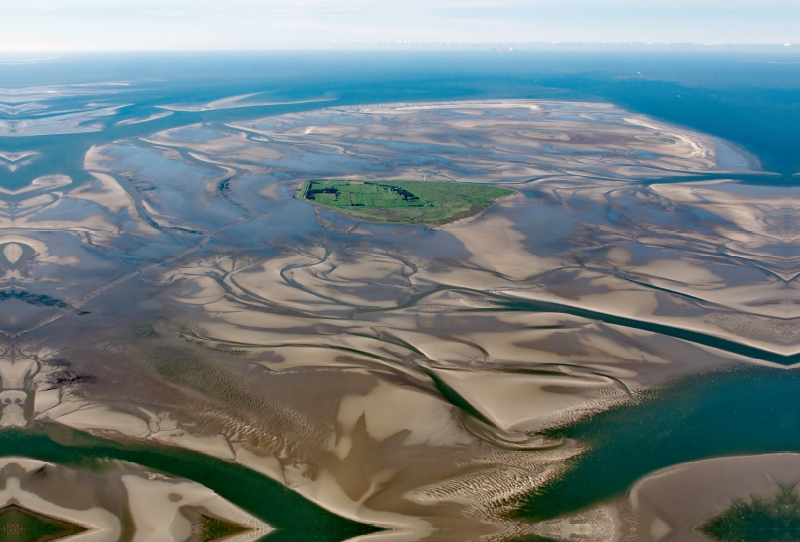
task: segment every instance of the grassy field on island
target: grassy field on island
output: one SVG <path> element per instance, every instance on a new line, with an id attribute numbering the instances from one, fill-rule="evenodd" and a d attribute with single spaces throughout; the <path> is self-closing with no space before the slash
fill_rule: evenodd
<path id="1" fill-rule="evenodd" d="M 513 190 L 487 185 L 467 183 L 431 181 L 318 180 L 305 181 L 297 196 L 319 205 L 371 221 L 413 224 L 439 225 L 478 214 L 489 207 L 496 199 L 513 194 Z"/>

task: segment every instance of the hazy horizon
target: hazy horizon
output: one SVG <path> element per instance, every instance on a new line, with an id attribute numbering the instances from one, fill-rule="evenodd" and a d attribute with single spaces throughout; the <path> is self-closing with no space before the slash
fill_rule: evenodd
<path id="1" fill-rule="evenodd" d="M 475 0 L 228 0 L 34 0 L 5 4 L 0 19 L 0 487 L 0 540 L 68 539 L 74 542 L 511 542 L 522 540 L 629 542 L 795 540 L 800 515 L 800 17 L 798 0 L 605 1 Z"/>
<path id="2" fill-rule="evenodd" d="M 542 44 L 556 42 L 574 43 L 743 44 L 779 44 L 800 42 L 800 5 L 786 0 L 769 0 L 758 4 L 748 0 L 709 0 L 702 2 L 679 0 L 666 4 L 628 0 L 611 0 L 600 5 L 586 0 L 569 0 L 555 4 L 537 1 L 411 0 L 400 4 L 383 1 L 355 0 L 347 3 L 336 0 L 233 0 L 223 5 L 205 0 L 190 2 L 183 0 L 122 0 L 113 4 L 93 0 L 33 0 L 27 3 L 5 6 L 0 26 L 0 52 L 70 51 L 150 51 L 320 49 L 340 47 L 342 43 L 355 47 L 378 46 L 382 43 L 458 43 L 484 45 L 507 43 Z"/>

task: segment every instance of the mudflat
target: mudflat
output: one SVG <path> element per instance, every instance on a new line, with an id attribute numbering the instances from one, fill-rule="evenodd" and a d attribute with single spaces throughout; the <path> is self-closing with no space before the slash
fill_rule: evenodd
<path id="1" fill-rule="evenodd" d="M 573 536 L 547 518 L 525 516 L 538 495 L 553 492 L 601 448 L 566 430 L 610 412 L 648 411 L 645 399 L 673 378 L 752 364 L 768 368 L 771 379 L 799 361 L 797 258 L 796 188 L 745 183 L 760 168 L 755 158 L 717 138 L 603 103 L 532 100 L 478 100 L 333 107 L 246 120 L 196 122 L 98 143 L 82 154 L 81 174 L 32 178 L 28 186 L 0 193 L 0 213 L 2 426 L 26 432 L 41 425 L 66 427 L 115 441 L 166 445 L 255 471 L 338 516 L 384 529 L 368 537 L 410 541 L 431 537 L 505 539 L 536 534 Z M 183 533 L 192 525 L 237 536 L 212 521 L 271 529 L 266 518 L 255 517 L 231 494 L 189 484 L 180 496 L 230 503 L 230 518 L 195 510 L 168 517 L 171 487 L 190 482 L 174 474 L 123 466 L 113 475 L 120 501 L 128 499 L 140 532 Z M 118 114 L 105 108 L 48 124 L 0 126 L 9 134 L 100 130 L 88 120 Z M 236 95 L 234 101 L 171 109 L 174 115 L 136 118 L 132 130 L 197 111 L 218 112 L 249 98 Z M 621 525 L 603 495 L 586 524 L 606 534 Z M 8 167 L 35 167 L 36 156 L 4 153 Z M 673 532 L 681 518 L 655 521 L 654 533 Z M 81 523 L 76 511 L 58 516 Z M 574 509 L 552 513 L 570 519 Z"/>

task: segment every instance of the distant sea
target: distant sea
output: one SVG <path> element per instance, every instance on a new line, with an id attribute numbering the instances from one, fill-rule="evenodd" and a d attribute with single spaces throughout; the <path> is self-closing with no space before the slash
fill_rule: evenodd
<path id="1" fill-rule="evenodd" d="M 107 82 L 130 83 L 113 96 L 74 96 L 52 102 L 48 111 L 21 114 L 0 110 L 0 121 L 49 115 L 52 111 L 83 107 L 89 102 L 125 104 L 115 115 L 96 119 L 104 128 L 95 133 L 25 137 L 0 137 L 0 151 L 21 152 L 42 148 L 46 157 L 18 174 L 0 171 L 0 185 L 13 189 L 29 182 L 31 174 L 65 173 L 80 178 L 83 154 L 89 146 L 125 137 L 146 135 L 170 127 L 206 121 L 230 121 L 322 107 L 370 103 L 505 98 L 524 98 L 608 101 L 625 108 L 725 138 L 757 156 L 765 170 L 779 173 L 776 184 L 800 182 L 800 149 L 800 54 L 769 52 L 655 52 L 501 51 L 407 52 L 327 52 L 116 54 L 22 55 L 0 58 L 0 104 L 9 102 L 9 90 Z M 201 111 L 178 111 L 167 117 L 138 124 L 118 124 L 164 112 L 161 105 L 211 102 L 252 92 L 254 101 L 303 102 Z"/>
<path id="2" fill-rule="evenodd" d="M 0 187 L 10 194 L 44 175 L 67 174 L 76 185 L 88 178 L 83 162 L 89 148 L 124 138 L 146 137 L 156 131 L 208 121 L 224 129 L 224 123 L 312 109 L 374 103 L 494 99 L 533 99 L 603 101 L 726 139 L 755 155 L 765 171 L 778 173 L 748 181 L 745 174 L 736 180 L 800 186 L 800 54 L 785 52 L 664 52 L 512 51 L 324 52 L 37 55 L 0 57 L 0 159 Z M 549 518 L 620 495 L 640 476 L 675 463 L 722 455 L 800 449 L 800 373 L 765 368 L 752 368 L 686 376 L 637 404 L 605 412 L 553 434 L 589 444 L 581 462 L 541 499 L 528 499 L 518 514 L 529 519 Z M 92 437 L 76 451 L 46 441 L 45 435 L 5 432 L 0 439 L 0 453 L 21 453 L 42 459 L 71 461 L 98 446 L 97 457 L 114 457 L 181 474 L 188 465 L 198 465 L 202 481 L 256 509 L 269 488 L 256 478 L 243 490 L 246 470 L 183 450 L 170 457 L 154 449 L 104 445 Z M 314 526 L 302 516 L 307 513 L 293 496 L 279 511 L 288 520 Z M 38 136 L 20 133 L 31 126 L 43 126 Z M 316 535 L 335 540 L 335 533 L 320 528 Z M 29 164 L 19 165 L 35 152 Z"/>

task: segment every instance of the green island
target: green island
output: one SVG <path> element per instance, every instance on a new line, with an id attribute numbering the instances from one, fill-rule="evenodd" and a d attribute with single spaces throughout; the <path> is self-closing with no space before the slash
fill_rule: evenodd
<path id="1" fill-rule="evenodd" d="M 325 180 L 312 180 L 304 182 L 297 197 L 318 205 L 371 221 L 411 224 L 439 225 L 478 214 L 489 207 L 496 199 L 513 194 L 513 190 L 487 185 L 467 183 L 431 181 Z"/>

